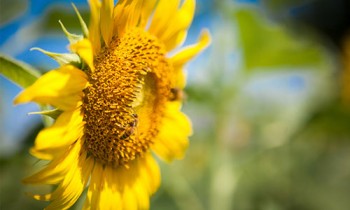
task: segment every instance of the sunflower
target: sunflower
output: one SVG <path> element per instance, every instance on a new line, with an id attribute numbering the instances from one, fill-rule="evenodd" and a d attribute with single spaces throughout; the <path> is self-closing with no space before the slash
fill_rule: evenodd
<path id="1" fill-rule="evenodd" d="M 75 203 L 87 187 L 87 193 L 83 209 L 149 209 L 149 198 L 158 189 L 160 182 L 160 171 L 153 153 L 167 162 L 182 158 L 188 145 L 188 138 L 192 131 L 189 119 L 180 111 L 182 102 L 182 92 L 185 85 L 184 64 L 209 45 L 210 39 L 209 33 L 204 29 L 197 43 L 182 49 L 176 50 L 184 41 L 195 10 L 195 0 L 120 0 L 115 6 L 113 0 L 89 0 L 91 19 L 88 27 L 74 6 L 82 27 L 83 35 L 70 34 L 61 22 L 62 27 L 70 42 L 70 53 L 61 54 L 40 50 L 55 59 L 61 64 L 59 68 L 48 72 L 17 96 L 14 104 L 30 102 L 49 105 L 56 109 L 44 112 L 57 117 L 53 125 L 42 130 L 36 138 L 34 146 L 30 151 L 33 156 L 48 161 L 47 165 L 35 174 L 25 179 L 23 183 L 52 185 L 56 188 L 48 194 L 30 194 L 35 200 L 51 201 L 46 209 L 67 209 Z"/>

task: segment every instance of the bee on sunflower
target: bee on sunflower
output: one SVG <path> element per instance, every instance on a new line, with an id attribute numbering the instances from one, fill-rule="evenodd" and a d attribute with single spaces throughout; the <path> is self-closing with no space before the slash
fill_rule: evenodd
<path id="1" fill-rule="evenodd" d="M 61 64 L 59 68 L 48 72 L 16 97 L 15 104 L 30 102 L 49 105 L 56 108 L 53 112 L 59 114 L 53 125 L 42 130 L 38 135 L 30 152 L 39 159 L 50 161 L 43 169 L 23 181 L 27 184 L 44 184 L 57 186 L 53 192 L 46 194 L 31 194 L 34 199 L 51 202 L 46 209 L 68 209 L 76 202 L 87 187 L 87 194 L 83 209 L 149 209 L 149 198 L 156 191 L 160 184 L 160 173 L 158 165 L 151 151 L 165 161 L 182 158 L 188 145 L 188 137 L 192 134 L 190 120 L 180 111 L 182 103 L 181 97 L 174 97 L 174 90 L 181 92 L 185 86 L 185 77 L 183 68 L 186 63 L 209 45 L 210 37 L 208 31 L 203 31 L 197 43 L 180 50 L 170 57 L 169 52 L 182 45 L 194 15 L 195 7 L 195 0 L 157 0 L 119 0 L 115 6 L 113 0 L 89 0 L 91 19 L 87 27 L 76 8 L 75 8 L 82 27 L 83 35 L 70 34 L 62 24 L 62 27 L 70 42 L 70 53 L 60 54 L 40 50 L 55 59 Z"/>

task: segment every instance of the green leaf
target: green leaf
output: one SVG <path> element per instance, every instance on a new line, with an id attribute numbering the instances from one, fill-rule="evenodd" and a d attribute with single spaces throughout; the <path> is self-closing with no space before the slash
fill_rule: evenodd
<path id="1" fill-rule="evenodd" d="M 0 73 L 10 80 L 12 81 L 21 87 L 25 88 L 29 86 L 34 83 L 41 74 L 39 71 L 33 68 L 26 64 L 7 57 L 4 55 L 0 55 Z"/>
<path id="2" fill-rule="evenodd" d="M 350 137 L 350 112 L 349 108 L 339 103 L 339 101 L 335 101 L 335 102 L 324 108 L 318 111 L 309 119 L 298 133 L 304 140 L 309 139 L 319 141 L 324 140 L 322 141 L 330 141 L 332 142 L 337 141 L 348 141 L 349 143 Z"/>
<path id="3" fill-rule="evenodd" d="M 16 20 L 16 18 L 21 17 L 19 16 L 26 14 L 24 13 L 28 10 L 28 6 L 29 2 L 25 0 L 0 0 L 0 15 L 1 13 L 0 20 L 0 25 L 3 26 L 11 22 Z"/>
<path id="4" fill-rule="evenodd" d="M 84 26 L 82 22 L 84 18 L 88 20 L 89 14 L 88 10 L 83 10 L 82 13 L 79 13 L 80 17 L 78 16 L 79 21 L 75 21 L 77 16 L 78 15 L 74 13 L 67 10 L 63 10 L 61 9 L 63 8 L 58 5 L 53 5 L 43 18 L 42 26 L 41 26 L 45 33 L 60 32 L 61 32 L 61 27 L 57 27 L 61 24 L 57 24 L 58 19 L 59 20 L 66 25 L 65 26 L 65 27 L 71 30 L 75 33 L 81 33 L 81 28 L 83 29 L 83 33 L 87 33 L 88 30 L 85 28 L 88 26 Z"/>
<path id="5" fill-rule="evenodd" d="M 273 15 L 279 15 L 279 17 L 283 18 L 281 14 L 285 14 L 289 12 L 291 8 L 296 7 L 312 3 L 313 0 L 263 0 L 263 4 L 264 6 L 268 11 L 270 13 Z"/>
<path id="6" fill-rule="evenodd" d="M 311 37 L 307 37 L 303 34 L 298 35 L 292 34 L 283 26 L 270 22 L 256 11 L 255 10 L 241 9 L 234 13 L 233 19 L 237 20 L 239 29 L 240 39 L 244 55 L 244 60 L 245 66 L 248 71 L 263 67 L 279 67 L 284 66 L 289 67 L 312 66 L 321 66 L 325 61 L 325 52 L 320 45 L 311 41 Z"/>

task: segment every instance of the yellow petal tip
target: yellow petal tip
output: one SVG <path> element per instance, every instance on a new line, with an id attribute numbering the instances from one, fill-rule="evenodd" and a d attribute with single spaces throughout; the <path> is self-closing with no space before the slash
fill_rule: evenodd
<path id="1" fill-rule="evenodd" d="M 212 40 L 211 37 L 210 33 L 208 29 L 204 29 L 201 31 L 200 40 L 200 41 L 203 45 L 203 49 L 209 46 L 210 45 Z"/>
<path id="2" fill-rule="evenodd" d="M 13 101 L 13 104 L 16 105 L 23 103 L 25 103 L 30 102 L 32 98 L 27 94 L 24 94 L 27 92 L 25 91 L 23 92 L 21 92 L 18 96 L 17 95 Z"/>

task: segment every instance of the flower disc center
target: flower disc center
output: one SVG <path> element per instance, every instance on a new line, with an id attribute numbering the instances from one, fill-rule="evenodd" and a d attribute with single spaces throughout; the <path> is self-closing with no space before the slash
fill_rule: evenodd
<path id="1" fill-rule="evenodd" d="M 152 36 L 146 32 L 136 29 L 127 32 L 120 38 L 114 38 L 109 45 L 104 48 L 94 60 L 95 70 L 93 71 L 88 70 L 89 86 L 84 91 L 82 108 L 84 116 L 85 125 L 84 130 L 84 144 L 89 154 L 93 156 L 98 160 L 105 164 L 116 166 L 123 165 L 127 165 L 129 161 L 133 160 L 148 150 L 158 132 L 158 128 L 164 111 L 164 105 L 169 98 L 171 86 L 171 76 L 172 68 L 165 56 L 165 51 L 162 45 Z"/>

